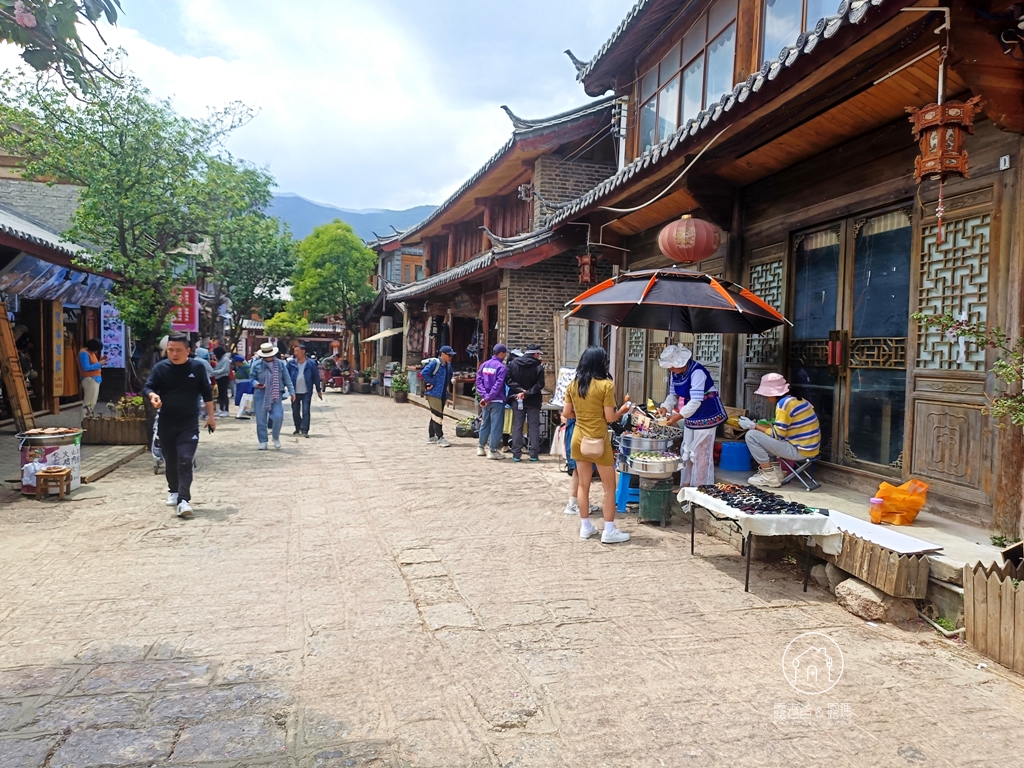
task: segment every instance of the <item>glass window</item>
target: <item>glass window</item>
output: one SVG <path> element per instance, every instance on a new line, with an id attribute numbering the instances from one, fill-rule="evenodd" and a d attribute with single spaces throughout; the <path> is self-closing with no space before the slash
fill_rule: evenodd
<path id="1" fill-rule="evenodd" d="M 731 24 L 708 46 L 707 61 L 707 77 L 705 105 L 711 104 L 719 100 L 722 95 L 732 90 L 734 84 L 733 80 L 735 56 L 735 24 Z"/>
<path id="2" fill-rule="evenodd" d="M 706 42 L 707 30 L 707 20 L 706 16 L 702 16 L 684 36 L 682 43 L 682 55 L 684 64 L 688 62 L 695 56 L 701 52 Z"/>
<path id="3" fill-rule="evenodd" d="M 806 0 L 806 6 L 804 28 L 805 31 L 813 30 L 819 20 L 836 14 L 839 4 L 837 0 Z"/>
<path id="4" fill-rule="evenodd" d="M 681 43 L 677 43 L 662 60 L 659 66 L 659 85 L 663 85 L 676 74 L 680 66 L 680 53 Z"/>
<path id="5" fill-rule="evenodd" d="M 651 146 L 655 143 L 655 135 L 657 115 L 657 99 L 652 99 L 641 107 L 640 120 L 640 140 L 639 144 L 641 153 Z"/>
<path id="6" fill-rule="evenodd" d="M 677 75 L 662 89 L 659 95 L 657 140 L 662 141 L 673 133 L 678 127 L 679 101 L 679 76 Z"/>
<path id="7" fill-rule="evenodd" d="M 737 11 L 737 0 L 719 0 L 709 9 L 708 20 L 708 35 L 713 37 L 735 19 Z"/>
<path id="8" fill-rule="evenodd" d="M 681 118 L 684 123 L 698 114 L 703 107 L 703 90 L 704 84 L 703 57 L 698 57 L 683 73 L 683 105 Z"/>
<path id="9" fill-rule="evenodd" d="M 762 50 L 762 60 L 770 60 L 775 59 L 783 48 L 793 44 L 803 29 L 803 0 L 766 0 L 764 30 Z"/>
<path id="10" fill-rule="evenodd" d="M 645 101 L 651 97 L 655 92 L 657 88 L 658 72 L 658 68 L 654 67 L 644 75 L 641 84 L 641 101 Z"/>
<path id="11" fill-rule="evenodd" d="M 415 267 L 415 278 L 418 282 L 424 278 L 424 268 L 421 264 Z"/>

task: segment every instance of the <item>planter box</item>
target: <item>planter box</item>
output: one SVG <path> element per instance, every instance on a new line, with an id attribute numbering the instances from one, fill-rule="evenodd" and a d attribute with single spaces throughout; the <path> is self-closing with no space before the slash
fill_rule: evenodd
<path id="1" fill-rule="evenodd" d="M 402 392 L 394 392 L 394 399 L 396 403 L 408 403 L 408 392 Z"/>
<path id="2" fill-rule="evenodd" d="M 930 561 L 926 554 L 911 555 L 899 554 L 874 543 L 844 532 L 842 552 L 838 555 L 827 555 L 828 559 L 840 569 L 894 597 L 924 599 L 927 593 Z"/>
<path id="3" fill-rule="evenodd" d="M 148 445 L 148 436 L 147 423 L 145 419 L 85 418 L 84 418 L 82 422 L 82 427 L 84 431 L 82 443 L 89 445 Z"/>
<path id="4" fill-rule="evenodd" d="M 358 393 L 365 394 L 371 394 L 371 384 L 363 382 L 365 383 L 359 383 L 356 385 Z"/>
<path id="5" fill-rule="evenodd" d="M 964 566 L 963 582 L 964 594 L 964 618 L 967 642 L 980 653 L 1019 673 L 1024 673 L 1024 589 L 1018 585 L 1024 574 L 1024 566 L 1007 562 L 1000 566 L 993 565 L 987 568 L 979 564 Z"/>

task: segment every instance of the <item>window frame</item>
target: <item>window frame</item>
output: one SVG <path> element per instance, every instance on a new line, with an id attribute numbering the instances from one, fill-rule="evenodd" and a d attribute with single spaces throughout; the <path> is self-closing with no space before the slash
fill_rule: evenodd
<path id="1" fill-rule="evenodd" d="M 641 124 L 644 108 L 654 102 L 654 139 L 652 147 L 666 138 L 658 135 L 660 113 L 658 109 L 661 93 L 675 81 L 677 90 L 675 114 L 675 131 L 684 125 L 683 114 L 685 94 L 683 74 L 698 58 L 702 59 L 701 86 L 701 111 L 708 108 L 708 53 L 713 44 L 732 28 L 733 32 L 733 62 L 732 79 L 734 88 L 738 66 L 737 55 L 737 37 L 739 25 L 739 0 L 733 0 L 734 8 L 728 21 L 712 34 L 709 30 L 712 8 L 719 2 L 728 2 L 728 0 L 717 0 L 708 4 L 694 20 L 654 61 L 638 72 L 635 82 L 635 127 L 636 137 L 634 145 L 635 157 L 641 156 L 646 149 Z M 704 27 L 704 41 L 701 47 L 688 58 L 684 58 L 684 38 L 701 23 Z M 656 75 L 656 87 L 649 97 L 641 101 L 643 82 L 653 71 Z M 660 71 L 661 64 L 675 52 L 678 57 L 673 70 L 663 76 Z M 805 10 L 807 0 L 802 0 Z"/>
<path id="2" fill-rule="evenodd" d="M 760 49 L 760 55 L 759 60 L 762 64 L 768 60 L 768 55 L 765 50 L 765 36 L 767 32 L 767 15 L 769 10 L 767 1 L 759 3 L 761 7 L 760 20 L 760 40 L 758 41 Z M 801 18 L 800 29 L 797 34 L 798 36 L 804 32 L 808 31 L 808 0 L 800 0 L 801 4 Z M 771 54 L 771 60 L 775 59 L 782 48 Z M 795 37 L 790 44 L 797 41 Z"/>

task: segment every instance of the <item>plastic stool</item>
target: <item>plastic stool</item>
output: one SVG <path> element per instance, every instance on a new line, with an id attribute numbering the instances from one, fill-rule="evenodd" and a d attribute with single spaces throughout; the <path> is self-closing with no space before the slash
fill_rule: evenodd
<path id="1" fill-rule="evenodd" d="M 752 462 L 749 450 L 745 442 L 739 441 L 734 442 L 723 442 L 722 447 L 719 466 L 722 471 L 750 471 Z"/>
<path id="2" fill-rule="evenodd" d="M 640 487 L 632 488 L 631 481 L 633 476 L 625 472 L 619 472 L 615 501 L 617 511 L 624 514 L 628 503 L 639 503 L 640 499 Z"/>

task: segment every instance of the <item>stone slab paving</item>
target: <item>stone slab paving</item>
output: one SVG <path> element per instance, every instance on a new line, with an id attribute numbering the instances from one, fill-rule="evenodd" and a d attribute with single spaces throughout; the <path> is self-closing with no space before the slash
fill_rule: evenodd
<path id="1" fill-rule="evenodd" d="M 561 514 L 568 484 L 553 460 L 519 464 L 478 459 L 472 442 L 459 440 L 448 450 L 426 445 L 426 413 L 382 398 L 331 393 L 315 407 L 311 439 L 286 438 L 282 451 L 256 452 L 252 422 L 226 421 L 214 436 L 201 435 L 193 521 L 179 521 L 163 503 L 165 490 L 144 456 L 100 480 L 76 501 L 57 506 L 26 499 L 0 505 L 0 768 L 243 768 L 390 768 L 660 766 L 992 766 L 1020 761 L 1024 681 L 922 626 L 872 626 L 846 613 L 820 588 L 801 593 L 799 569 L 754 563 L 749 594 L 742 591 L 743 563 L 735 549 L 700 535 L 692 558 L 687 527 L 653 528 L 623 519 L 634 540 L 618 547 L 579 541 L 576 521 Z M 817 697 L 799 693 L 783 677 L 782 657 L 790 641 L 805 632 L 822 632 L 841 648 L 842 675 L 835 687 Z"/>

